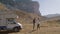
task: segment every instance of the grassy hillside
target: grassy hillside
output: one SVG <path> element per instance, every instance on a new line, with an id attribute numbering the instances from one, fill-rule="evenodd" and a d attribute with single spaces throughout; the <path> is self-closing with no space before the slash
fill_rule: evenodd
<path id="1" fill-rule="evenodd" d="M 19 15 L 19 17 L 18 21 L 22 23 L 32 23 L 33 18 L 37 17 L 36 18 L 40 17 L 38 18 L 42 17 L 37 15 L 36 14 L 24 12 L 20 10 L 15 12 L 17 13 L 15 14 Z"/>

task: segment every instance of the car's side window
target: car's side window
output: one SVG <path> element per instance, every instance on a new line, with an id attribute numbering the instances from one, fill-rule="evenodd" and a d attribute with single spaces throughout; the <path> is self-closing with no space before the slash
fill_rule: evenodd
<path id="1" fill-rule="evenodd" d="M 14 19 L 12 18 L 8 18 L 7 20 L 8 24 L 15 24 Z"/>

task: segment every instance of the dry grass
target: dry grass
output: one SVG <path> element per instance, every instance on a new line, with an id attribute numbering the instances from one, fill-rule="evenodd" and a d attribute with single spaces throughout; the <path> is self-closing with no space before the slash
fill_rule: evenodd
<path id="1" fill-rule="evenodd" d="M 23 28 L 24 27 L 20 32 L 14 33 L 9 33 L 12 34 L 60 34 L 60 27 L 48 27 L 42 26 L 44 27 L 41 26 L 40 30 L 38 30 L 35 28 L 34 32 L 32 29 L 32 24 L 23 24 Z"/>
<path id="2" fill-rule="evenodd" d="M 34 26 L 31 23 L 22 23 L 23 26 L 23 29 L 20 32 L 9 32 L 9 33 L 6 33 L 6 34 L 60 34 L 60 26 L 58 27 L 56 26 L 56 24 L 53 23 L 50 23 L 49 22 L 48 23 L 46 22 L 41 24 L 40 28 L 41 27 L 40 30 L 37 30 L 35 26 L 35 30 L 32 29 L 32 26 Z M 59 24 L 57 24 L 58 26 Z M 50 24 L 53 24 L 53 25 Z M 53 26 L 54 25 L 54 26 Z M 1 34 L 1 33 L 0 33 Z M 5 33 L 4 33 L 5 34 Z"/>

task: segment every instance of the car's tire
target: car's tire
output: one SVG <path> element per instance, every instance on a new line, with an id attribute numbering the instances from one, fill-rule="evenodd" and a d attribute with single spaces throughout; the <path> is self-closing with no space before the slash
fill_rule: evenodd
<path id="1" fill-rule="evenodd" d="M 14 31 L 15 32 L 19 32 L 19 27 L 18 29 L 17 27 L 13 29 Z"/>

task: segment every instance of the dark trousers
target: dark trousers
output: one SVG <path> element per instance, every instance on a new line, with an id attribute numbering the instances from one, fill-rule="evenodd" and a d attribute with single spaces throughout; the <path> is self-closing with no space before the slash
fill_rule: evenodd
<path id="1" fill-rule="evenodd" d="M 40 24 L 37 24 L 37 29 L 40 29 Z"/>
<path id="2" fill-rule="evenodd" d="M 35 24 L 33 24 L 33 31 L 35 27 Z"/>

